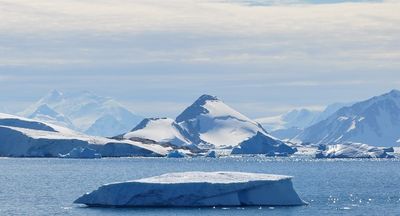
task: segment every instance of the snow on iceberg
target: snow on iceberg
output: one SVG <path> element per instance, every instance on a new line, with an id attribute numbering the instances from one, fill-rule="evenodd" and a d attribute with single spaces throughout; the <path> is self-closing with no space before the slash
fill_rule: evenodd
<path id="1" fill-rule="evenodd" d="M 297 149 L 289 146 L 283 142 L 266 135 L 262 133 L 258 132 L 256 135 L 248 139 L 241 143 L 236 147 L 232 150 L 231 154 L 265 154 L 268 156 L 285 156 L 296 153 Z"/>
<path id="2" fill-rule="evenodd" d="M 292 183 L 290 176 L 234 172 L 184 172 L 180 173 L 168 173 L 163 175 L 142 179 L 118 183 L 107 184 L 90 193 L 88 193 L 77 199 L 74 203 L 83 204 L 90 206 L 115 207 L 196 207 L 219 206 L 293 206 L 306 204 L 298 195 L 294 189 Z"/>
<path id="3" fill-rule="evenodd" d="M 97 158 L 101 158 L 101 154 L 97 153 L 96 150 L 94 150 L 90 148 L 80 147 L 75 147 L 77 148 L 72 149 L 69 153 L 64 155 L 60 155 L 61 158 L 81 158 L 88 159 Z"/>
<path id="4" fill-rule="evenodd" d="M 395 157 L 387 152 L 393 152 L 393 148 L 382 148 L 370 146 L 366 144 L 356 143 L 343 143 L 345 144 L 324 145 L 320 145 L 316 154 L 316 158 L 393 158 Z"/>

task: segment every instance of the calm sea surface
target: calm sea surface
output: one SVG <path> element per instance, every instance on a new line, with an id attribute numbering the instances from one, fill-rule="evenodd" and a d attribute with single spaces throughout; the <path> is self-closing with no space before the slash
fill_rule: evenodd
<path id="1" fill-rule="evenodd" d="M 289 158 L 274 158 L 252 157 L 250 158 L 231 158 L 209 159 L 205 158 L 183 159 L 149 158 L 125 158 L 86 160 L 64 159 L 32 159 L 0 158 L 0 215 L 170 215 L 241 215 L 335 215 L 400 215 L 400 160 L 396 159 L 372 160 L 316 160 L 305 157 Z M 102 184 L 158 175 L 163 173 L 180 171 L 237 171 L 292 175 L 295 188 L 301 197 L 311 205 L 300 207 L 282 207 L 270 208 L 266 207 L 238 208 L 157 208 L 125 209 L 89 208 L 71 204 L 74 200 L 83 194 L 95 189 Z"/>

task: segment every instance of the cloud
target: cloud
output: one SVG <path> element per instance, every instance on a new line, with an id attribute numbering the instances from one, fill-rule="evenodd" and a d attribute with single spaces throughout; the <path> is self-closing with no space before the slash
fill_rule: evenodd
<path id="1" fill-rule="evenodd" d="M 249 5 L 247 0 L 241 1 L 172 0 L 168 1 L 144 0 L 127 1 L 121 0 L 61 0 L 55 1 L 1 0 L 0 5 L 0 76 L 9 76 L 8 80 L 0 79 L 0 90 L 21 94 L 19 101 L 36 99 L 50 89 L 55 88 L 90 90 L 102 95 L 108 95 L 131 104 L 140 103 L 140 110 L 162 114 L 165 107 L 161 105 L 147 106 L 143 103 L 159 101 L 173 101 L 179 105 L 171 105 L 169 111 L 185 102 L 190 102 L 203 93 L 217 94 L 252 116 L 264 115 L 281 107 L 292 107 L 325 104 L 343 100 L 350 101 L 380 93 L 398 85 L 400 64 L 400 25 L 400 3 L 396 1 L 374 2 L 360 1 L 350 3 L 318 4 L 303 3 L 311 1 L 287 1 L 283 4 L 270 1 L 266 4 L 257 3 Z M 7 95 L 0 98 L 5 104 L 11 96 Z"/>
<path id="2" fill-rule="evenodd" d="M 395 2 L 375 3 L 310 4 L 300 5 L 277 5 L 258 7 L 226 2 L 204 1 L 150 1 L 52 1 L 39 0 L 34 2 L 25 0 L 5 0 L 0 3 L 2 8 L 0 28 L 0 41 L 4 41 L 10 57 L 0 60 L 2 64 L 18 64 L 22 62 L 29 64 L 58 64 L 62 62 L 77 64 L 88 64 L 106 61 L 112 63 L 175 62 L 204 63 L 226 62 L 227 64 L 264 62 L 277 63 L 284 61 L 318 61 L 331 62 L 361 60 L 366 58 L 373 61 L 396 61 L 400 58 L 398 53 L 400 32 L 398 25 L 400 21 L 400 4 Z M 32 56 L 44 57 L 29 61 L 25 59 Z"/>

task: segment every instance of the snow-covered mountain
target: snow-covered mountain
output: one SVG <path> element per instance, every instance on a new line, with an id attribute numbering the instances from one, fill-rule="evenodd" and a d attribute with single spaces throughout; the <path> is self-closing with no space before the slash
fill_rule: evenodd
<path id="1" fill-rule="evenodd" d="M 376 146 L 398 146 L 400 137 L 400 91 L 396 90 L 391 91 L 391 92 L 378 96 L 372 98 L 368 100 L 357 103 L 351 106 L 341 108 L 326 119 L 307 128 L 295 138 L 304 142 L 320 144 L 328 144 L 350 142 L 355 142 L 364 143 Z"/>
<path id="2" fill-rule="evenodd" d="M 146 118 L 130 132 L 123 135 L 123 139 L 133 139 L 138 138 L 147 139 L 155 141 L 159 143 L 168 143 L 178 147 L 192 145 L 191 141 L 187 139 L 188 135 L 182 129 L 173 119 L 167 118 Z"/>
<path id="3" fill-rule="evenodd" d="M 74 129 L 74 125 L 73 124 L 68 118 L 52 109 L 47 105 L 45 104 L 41 104 L 28 118 L 45 122 L 69 128 Z"/>
<path id="4" fill-rule="evenodd" d="M 261 118 L 255 119 L 255 121 L 259 122 L 266 130 L 271 131 L 288 129 L 293 128 L 297 128 L 302 129 L 308 127 L 325 119 L 341 108 L 345 106 L 353 105 L 352 103 L 336 103 L 329 105 L 322 111 L 312 110 L 304 108 L 292 110 L 284 114 L 280 115 Z"/>
<path id="5" fill-rule="evenodd" d="M 262 127 L 261 125 L 245 116 L 227 105 L 216 97 L 208 95 L 203 95 L 196 100 L 193 104 L 186 109 L 176 118 L 176 122 L 190 135 L 189 140 L 200 145 L 209 145 L 216 148 L 222 148 L 235 146 L 260 132 L 268 136 L 270 136 Z"/>
<path id="6" fill-rule="evenodd" d="M 39 121 L 0 113 L 0 156 L 13 157 L 56 157 L 67 154 L 76 148 L 89 148 L 94 150 L 101 155 L 107 157 L 136 156 L 165 156 L 170 149 L 157 145 L 152 145 L 126 140 L 120 141 L 99 137 L 86 135 L 67 128 Z"/>
<path id="7" fill-rule="evenodd" d="M 345 106 L 351 105 L 353 103 L 336 103 L 329 105 L 322 111 L 311 110 L 303 108 L 299 109 L 295 109 L 284 114 L 276 116 L 255 119 L 259 123 L 270 132 L 270 134 L 277 138 L 284 140 L 288 140 L 292 139 L 302 132 L 304 129 L 325 119 L 341 108 Z"/>
<path id="8" fill-rule="evenodd" d="M 44 105 L 58 113 L 63 115 L 71 121 L 73 125 L 73 127 L 82 132 L 85 132 L 91 135 L 106 136 L 113 136 L 130 130 L 132 125 L 139 123 L 143 118 L 133 113 L 111 98 L 98 96 L 86 91 L 85 92 L 69 93 L 64 93 L 54 90 L 48 94 L 37 102 L 21 113 L 19 114 L 26 117 L 31 116 L 40 108 Z M 57 123 L 53 121 L 52 123 Z"/>
<path id="9" fill-rule="evenodd" d="M 303 109 L 295 109 L 286 113 L 281 115 L 261 118 L 255 119 L 255 121 L 259 122 L 263 127 L 270 131 L 271 131 L 290 128 L 292 127 L 303 128 L 313 124 L 322 112 L 318 111 L 308 110 L 310 109 L 301 108 Z"/>
<path id="10" fill-rule="evenodd" d="M 225 148 L 233 148 L 246 141 L 251 145 L 280 145 L 282 142 L 271 136 L 263 129 L 261 125 L 245 116 L 227 105 L 216 97 L 208 95 L 203 95 L 187 108 L 174 120 L 166 118 L 161 118 L 147 119 L 142 122 L 130 132 L 119 136 L 126 139 L 137 140 L 138 138 L 151 140 L 163 143 L 170 143 L 176 146 L 195 146 L 202 149 Z M 251 144 L 253 140 L 258 142 Z M 257 140 L 252 138 L 257 136 Z"/>

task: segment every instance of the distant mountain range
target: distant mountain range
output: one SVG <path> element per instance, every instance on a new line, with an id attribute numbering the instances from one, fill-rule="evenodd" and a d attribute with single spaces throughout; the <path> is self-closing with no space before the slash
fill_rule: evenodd
<path id="1" fill-rule="evenodd" d="M 351 103 L 333 103 L 335 104 L 328 105 L 323 111 L 319 111 L 302 108 L 303 109 L 295 109 L 288 112 L 284 114 L 275 116 L 260 118 L 254 120 L 259 122 L 263 127 L 269 131 L 283 130 L 293 128 L 298 128 L 300 129 L 305 128 L 321 121 L 325 119 L 335 112 L 341 108 L 345 106 L 351 105 Z"/>
<path id="2" fill-rule="evenodd" d="M 391 92 L 363 101 L 356 103 L 351 106 L 347 106 L 340 109 L 325 119 L 307 128 L 294 138 L 295 139 L 300 140 L 306 143 L 325 144 L 329 144 L 349 142 L 354 142 L 365 143 L 376 146 L 398 146 L 400 141 L 400 91 L 396 90 L 392 90 Z"/>
<path id="3" fill-rule="evenodd" d="M 400 141 L 400 91 L 396 90 L 367 100 L 355 103 L 339 103 L 328 106 L 324 111 L 313 111 L 305 109 L 294 110 L 282 115 L 252 120 L 227 105 L 215 96 L 203 95 L 174 119 L 168 118 L 144 118 L 133 113 L 112 99 L 95 95 L 88 92 L 70 93 L 64 93 L 54 90 L 24 111 L 19 114 L 27 118 L 68 128 L 92 135 L 111 137 L 151 143 L 159 143 L 176 147 L 208 149 L 236 148 L 246 141 L 246 149 L 256 143 L 284 144 L 280 140 L 296 142 L 320 144 L 333 144 L 349 142 L 355 142 L 378 146 L 398 146 Z M 263 128 L 269 128 L 270 134 Z"/>
<path id="4" fill-rule="evenodd" d="M 135 114 L 130 111 L 117 102 L 110 98 L 98 96 L 86 91 L 85 92 L 65 93 L 55 90 L 53 90 L 48 94 L 19 114 L 26 117 L 55 124 L 77 130 L 91 135 L 102 136 L 114 136 L 128 131 L 135 125 L 141 121 L 144 118 Z"/>

